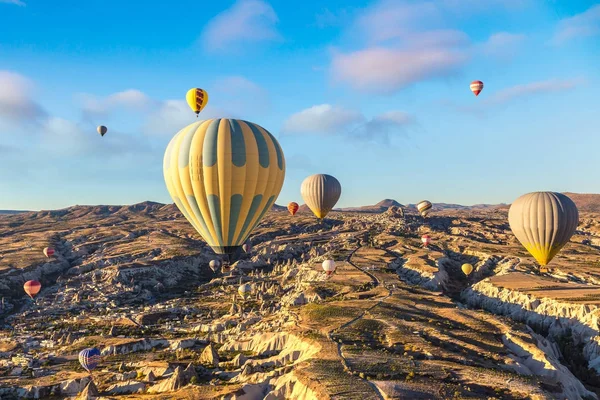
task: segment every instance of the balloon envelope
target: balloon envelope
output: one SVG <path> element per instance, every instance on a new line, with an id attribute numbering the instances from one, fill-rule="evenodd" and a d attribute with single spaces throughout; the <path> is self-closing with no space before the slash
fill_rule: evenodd
<path id="1" fill-rule="evenodd" d="M 101 359 L 100 351 L 95 348 L 90 348 L 82 350 L 79 354 L 79 361 L 83 368 L 85 368 L 89 372 L 96 368 Z"/>
<path id="2" fill-rule="evenodd" d="M 53 248 L 47 247 L 43 249 L 43 252 L 46 257 L 50 257 L 54 255 L 55 251 Z"/>
<path id="3" fill-rule="evenodd" d="M 519 241 L 538 262 L 542 266 L 547 265 L 552 259 L 569 240 L 575 231 L 578 224 L 578 210 L 574 202 L 564 194 L 552 192 L 531 192 L 520 197 L 512 203 L 508 215 L 509 224 L 512 231 Z"/>
<path id="4" fill-rule="evenodd" d="M 239 295 L 246 299 L 251 295 L 252 289 L 251 285 L 247 283 L 239 286 L 238 291 Z"/>
<path id="5" fill-rule="evenodd" d="M 24 283 L 24 290 L 26 294 L 30 296 L 33 299 L 34 296 L 38 294 L 41 289 L 41 283 L 38 281 L 34 280 L 30 280 Z"/>
<path id="6" fill-rule="evenodd" d="M 215 272 L 220 268 L 222 264 L 220 260 L 218 260 L 214 259 L 216 260 L 212 260 L 209 262 L 209 266 L 213 272 Z"/>
<path id="7" fill-rule="evenodd" d="M 424 217 L 427 216 L 432 208 L 432 203 L 426 200 L 423 200 L 417 204 L 417 209 L 420 214 Z"/>
<path id="8" fill-rule="evenodd" d="M 323 260 L 322 266 L 323 270 L 328 274 L 326 275 L 331 275 L 335 270 L 336 269 L 336 265 L 334 260 L 325 260 L 324 262 Z"/>
<path id="9" fill-rule="evenodd" d="M 421 238 L 422 243 L 426 246 L 430 244 L 431 242 L 431 237 L 428 235 L 423 235 Z"/>
<path id="10" fill-rule="evenodd" d="M 290 202 L 288 205 L 288 210 L 292 216 L 295 215 L 299 208 L 299 207 L 298 203 L 294 202 Z"/>
<path id="11" fill-rule="evenodd" d="M 301 194 L 305 202 L 313 212 L 317 218 L 322 219 L 328 214 L 338 201 L 341 194 L 341 186 L 339 182 L 335 177 L 325 174 L 316 174 L 308 177 L 304 180 L 301 186 Z"/>
<path id="12" fill-rule="evenodd" d="M 243 251 L 247 253 L 249 253 L 252 249 L 251 243 L 247 242 L 242 245 L 242 247 Z"/>
<path id="13" fill-rule="evenodd" d="M 103 136 L 105 135 L 107 131 L 107 127 L 105 126 L 101 125 L 97 127 L 97 132 Z"/>
<path id="14" fill-rule="evenodd" d="M 474 80 L 476 81 L 471 82 L 470 86 L 470 90 L 476 95 L 477 97 L 482 90 L 484 86 L 483 82 L 478 80 Z"/>
<path id="15" fill-rule="evenodd" d="M 212 119 L 194 123 L 186 127 L 174 136 L 165 152 L 163 170 L 167 188 L 177 207 L 217 254 L 230 254 L 236 252 L 274 203 L 281 190 L 285 175 L 285 161 L 283 151 L 273 135 L 258 125 L 246 121 L 231 119 Z"/>
<path id="16" fill-rule="evenodd" d="M 201 112 L 208 102 L 208 93 L 202 89 L 198 88 L 191 88 L 186 94 L 186 100 L 189 106 L 197 115 Z"/>
<path id="17" fill-rule="evenodd" d="M 468 276 L 469 275 L 470 275 L 473 270 L 473 265 L 468 263 L 466 263 L 462 265 L 461 268 L 464 274 Z"/>

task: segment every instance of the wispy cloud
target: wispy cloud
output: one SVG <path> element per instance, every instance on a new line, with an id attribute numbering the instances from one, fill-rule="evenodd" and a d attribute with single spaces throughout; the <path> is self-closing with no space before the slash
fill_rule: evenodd
<path id="1" fill-rule="evenodd" d="M 464 66 L 470 58 L 470 42 L 468 36 L 462 31 L 443 28 L 443 14 L 438 3 L 433 1 L 417 2 L 382 0 L 369 7 L 358 16 L 351 29 L 357 37 L 364 38 L 366 48 L 351 51 L 333 50 L 330 70 L 331 76 L 334 82 L 346 84 L 356 90 L 368 93 L 391 94 L 416 82 L 442 77 L 454 74 Z"/>
<path id="2" fill-rule="evenodd" d="M 517 85 L 500 90 L 487 95 L 483 98 L 478 99 L 477 104 L 473 106 L 465 106 L 448 99 L 440 101 L 441 105 L 456 111 L 474 115 L 479 117 L 483 117 L 486 110 L 496 107 L 510 104 L 521 99 L 525 99 L 537 95 L 555 93 L 571 90 L 584 83 L 585 79 L 549 79 L 547 80 Z"/>
<path id="3" fill-rule="evenodd" d="M 3 119 L 10 123 L 22 123 L 39 121 L 47 115 L 46 111 L 33 99 L 33 95 L 35 87 L 32 81 L 24 76 L 14 72 L 4 70 L 0 70 L 0 119 Z"/>
<path id="4" fill-rule="evenodd" d="M 141 91 L 134 89 L 129 89 L 116 93 L 112 94 L 103 98 L 88 94 L 80 94 L 77 96 L 81 103 L 82 107 L 82 111 L 85 119 L 99 117 L 106 117 L 112 112 L 119 110 L 133 111 L 132 110 L 143 112 L 157 106 L 157 102 Z"/>
<path id="5" fill-rule="evenodd" d="M 361 141 L 369 141 L 389 143 L 389 135 L 400 132 L 406 127 L 415 123 L 415 119 L 410 114 L 400 111 L 390 111 L 368 119 L 361 112 L 327 104 L 322 104 L 311 107 L 294 114 L 285 121 L 281 131 L 283 135 L 302 134 L 333 135 L 339 135 Z"/>
<path id="6" fill-rule="evenodd" d="M 305 133 L 320 134 L 337 134 L 355 124 L 363 122 L 364 117 L 360 112 L 328 104 L 322 104 L 310 107 L 294 114 L 285 121 L 282 130 L 283 134 Z"/>
<path id="7" fill-rule="evenodd" d="M 591 7 L 584 12 L 565 19 L 559 22 L 557 30 L 552 39 L 550 44 L 559 45 L 579 37 L 587 37 L 600 35 L 600 3 Z"/>
<path id="8" fill-rule="evenodd" d="M 286 169 L 295 170 L 300 170 L 307 171 L 314 170 L 315 166 L 311 159 L 307 156 L 303 154 L 293 154 L 291 155 L 286 155 Z"/>
<path id="9" fill-rule="evenodd" d="M 0 4 L 10 4 L 19 6 L 23 7 L 26 6 L 26 3 L 20 0 L 0 0 Z"/>
<path id="10" fill-rule="evenodd" d="M 275 27 L 278 21 L 278 17 L 271 5 L 261 0 L 238 0 L 232 7 L 222 12 L 209 21 L 202 34 L 202 40 L 206 49 L 210 51 L 220 51 L 227 50 L 242 44 L 280 40 L 281 36 Z"/>
<path id="11" fill-rule="evenodd" d="M 355 89 L 368 93 L 391 94 L 413 83 L 431 78 L 447 76 L 456 73 L 468 60 L 469 56 L 463 52 L 440 48 L 406 50 L 392 49 L 380 47 L 375 47 L 346 54 L 338 53 L 334 55 L 331 68 L 332 79 L 336 82 L 346 83 Z"/>
<path id="12" fill-rule="evenodd" d="M 523 34 L 517 34 L 506 32 L 499 32 L 490 36 L 488 40 L 482 45 L 482 53 L 504 59 L 510 59 L 515 55 L 527 37 Z"/>
<path id="13" fill-rule="evenodd" d="M 572 89 L 583 83 L 582 79 L 551 79 L 549 80 L 541 81 L 518 85 L 513 86 L 496 92 L 482 101 L 483 105 L 495 105 L 508 103 L 519 98 L 524 98 L 536 94 L 560 92 Z"/>

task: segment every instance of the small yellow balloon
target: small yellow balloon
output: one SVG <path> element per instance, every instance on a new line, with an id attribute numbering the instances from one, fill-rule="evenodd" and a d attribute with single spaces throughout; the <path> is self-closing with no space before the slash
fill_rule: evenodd
<path id="1" fill-rule="evenodd" d="M 187 102 L 189 106 L 196 114 L 196 117 L 202 111 L 208 102 L 208 94 L 205 90 L 198 88 L 192 88 L 187 92 L 186 97 Z"/>
<path id="2" fill-rule="evenodd" d="M 463 272 L 466 276 L 468 276 L 472 273 L 473 269 L 473 265 L 468 263 L 464 263 L 461 268 Z"/>

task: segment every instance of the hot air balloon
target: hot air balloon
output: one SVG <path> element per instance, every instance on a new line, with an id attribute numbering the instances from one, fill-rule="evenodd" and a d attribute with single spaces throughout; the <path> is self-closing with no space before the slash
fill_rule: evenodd
<path id="1" fill-rule="evenodd" d="M 101 125 L 97 127 L 97 132 L 102 136 L 104 136 L 107 132 L 107 127 L 102 125 Z"/>
<path id="2" fill-rule="evenodd" d="M 471 82 L 470 86 L 470 90 L 476 95 L 477 97 L 482 90 L 484 86 L 483 82 L 478 80 L 474 80 L 476 81 Z"/>
<path id="3" fill-rule="evenodd" d="M 250 242 L 248 241 L 242 245 L 243 252 L 244 251 L 246 253 L 250 253 L 252 249 L 252 246 Z"/>
<path id="4" fill-rule="evenodd" d="M 251 296 L 252 288 L 250 284 L 248 283 L 247 283 L 239 286 L 238 291 L 239 295 L 245 300 L 246 300 Z"/>
<path id="5" fill-rule="evenodd" d="M 432 203 L 426 200 L 424 200 L 420 202 L 416 205 L 418 212 L 424 217 L 426 217 L 429 213 L 432 208 Z"/>
<path id="6" fill-rule="evenodd" d="M 55 251 L 53 248 L 47 247 L 43 249 L 43 251 L 44 255 L 49 258 L 50 257 L 54 255 Z"/>
<path id="7" fill-rule="evenodd" d="M 198 88 L 192 88 L 187 92 L 186 97 L 187 102 L 190 108 L 195 112 L 197 117 L 200 112 L 201 112 L 208 102 L 208 94 L 205 90 Z"/>
<path id="8" fill-rule="evenodd" d="M 209 262 L 209 266 L 214 273 L 216 273 L 219 268 L 220 268 L 222 264 L 220 260 L 216 259 L 214 259 Z"/>
<path id="9" fill-rule="evenodd" d="M 79 361 L 83 368 L 90 372 L 96 368 L 101 359 L 100 351 L 96 348 L 88 348 L 83 350 L 79 354 Z"/>
<path id="10" fill-rule="evenodd" d="M 299 207 L 298 203 L 294 202 L 290 202 L 287 207 L 288 209 L 288 210 L 292 216 L 295 215 L 299 208 Z"/>
<path id="11" fill-rule="evenodd" d="M 167 147 L 164 158 L 164 176 L 167 188 L 177 207 L 217 254 L 231 254 L 236 252 L 274 203 L 281 190 L 285 175 L 285 161 L 283 151 L 274 136 L 258 125 L 246 121 L 231 119 L 213 119 L 194 123 L 186 127 L 174 136 Z"/>
<path id="12" fill-rule="evenodd" d="M 466 263 L 461 266 L 461 268 L 462 270 L 465 275 L 468 276 L 472 273 L 473 269 L 473 265 L 468 263 Z"/>
<path id="13" fill-rule="evenodd" d="M 324 174 L 316 174 L 308 177 L 304 180 L 301 186 L 301 194 L 305 202 L 319 220 L 322 220 L 331 210 L 337 202 L 341 194 L 341 186 L 338 180 L 332 176 Z"/>
<path id="14" fill-rule="evenodd" d="M 336 269 L 336 265 L 334 260 L 325 260 L 324 262 L 323 260 L 322 267 L 324 271 L 325 271 L 328 276 L 332 274 L 335 270 Z"/>
<path id="15" fill-rule="evenodd" d="M 428 247 L 428 246 L 431 242 L 431 237 L 428 235 L 423 235 L 421 238 L 421 240 L 423 244 L 424 247 Z"/>
<path id="16" fill-rule="evenodd" d="M 41 283 L 38 281 L 34 280 L 30 280 L 24 283 L 24 290 L 27 295 L 32 299 L 33 299 L 35 295 L 37 295 L 41 289 Z"/>
<path id="17" fill-rule="evenodd" d="M 568 197 L 560 193 L 548 192 L 534 192 L 523 195 L 513 202 L 509 210 L 508 216 L 509 224 L 513 233 L 520 242 L 537 261 L 542 266 L 546 266 L 560 250 L 570 239 L 578 224 L 578 210 L 574 202 Z"/>

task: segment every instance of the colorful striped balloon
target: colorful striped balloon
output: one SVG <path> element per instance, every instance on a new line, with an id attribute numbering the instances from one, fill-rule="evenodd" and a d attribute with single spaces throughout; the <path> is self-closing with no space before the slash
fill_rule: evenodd
<path id="1" fill-rule="evenodd" d="M 97 367 L 98 363 L 101 361 L 101 357 L 99 349 L 94 348 L 88 348 L 83 350 L 79 354 L 79 361 L 83 368 L 90 372 Z"/>
<path id="2" fill-rule="evenodd" d="M 55 250 L 49 247 L 47 247 L 43 249 L 43 251 L 44 255 L 49 258 L 50 257 L 54 255 L 55 251 Z"/>
<path id="3" fill-rule="evenodd" d="M 28 295 L 32 300 L 34 296 L 38 294 L 41 289 L 41 284 L 39 281 L 35 280 L 30 280 L 24 283 L 24 290 L 27 295 Z"/>
<path id="4" fill-rule="evenodd" d="M 288 210 L 292 216 L 296 214 L 299 208 L 299 207 L 298 203 L 294 202 L 290 202 L 288 205 Z"/>
<path id="5" fill-rule="evenodd" d="M 478 80 L 471 82 L 470 86 L 470 90 L 476 95 L 477 97 L 482 90 L 484 86 L 483 82 Z"/>
<path id="6" fill-rule="evenodd" d="M 246 121 L 231 119 L 213 119 L 194 123 L 179 131 L 170 142 L 165 152 L 163 170 L 167 188 L 177 207 L 217 254 L 230 254 L 236 252 L 277 199 L 282 187 L 285 175 L 285 161 L 282 149 L 273 135 L 260 126 Z"/>
<path id="7" fill-rule="evenodd" d="M 424 200 L 420 202 L 416 205 L 418 212 L 424 217 L 428 215 L 428 214 L 432 208 L 432 203 L 426 200 Z"/>

